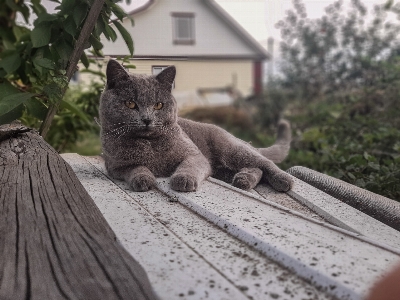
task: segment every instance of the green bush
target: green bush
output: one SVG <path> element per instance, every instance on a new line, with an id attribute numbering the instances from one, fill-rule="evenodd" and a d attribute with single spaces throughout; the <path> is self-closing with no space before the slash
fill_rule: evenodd
<path id="1" fill-rule="evenodd" d="M 89 137 L 92 140 L 99 135 L 100 127 L 96 123 L 94 118 L 98 116 L 99 99 L 104 86 L 104 84 L 94 82 L 86 87 L 77 86 L 73 86 L 66 92 L 59 111 L 54 119 L 51 127 L 46 137 L 46 141 L 51 145 L 59 152 L 64 152 L 73 148 L 77 142 L 81 142 Z M 40 120 L 33 117 L 25 112 L 22 118 L 24 124 L 34 128 L 38 128 Z M 94 151 L 86 151 L 85 154 L 99 154 L 99 146 L 91 140 L 90 144 L 95 146 Z"/>
<path id="2" fill-rule="evenodd" d="M 337 1 L 327 7 L 325 15 L 318 19 L 308 19 L 304 4 L 299 0 L 294 0 L 294 9 L 288 12 L 286 18 L 277 24 L 282 33 L 282 76 L 268 85 L 265 97 L 257 102 L 258 116 L 266 116 L 265 127 L 273 121 L 277 108 L 292 122 L 293 134 L 292 149 L 287 160 L 281 166 L 284 170 L 295 165 L 301 165 L 333 176 L 355 185 L 390 198 L 400 200 L 400 31 L 400 4 L 389 1 L 382 5 L 376 5 L 373 10 L 373 18 L 369 18 L 367 9 L 360 0 L 352 0 L 349 10 L 343 8 L 343 1 Z M 388 18 L 389 14 L 396 18 Z"/>

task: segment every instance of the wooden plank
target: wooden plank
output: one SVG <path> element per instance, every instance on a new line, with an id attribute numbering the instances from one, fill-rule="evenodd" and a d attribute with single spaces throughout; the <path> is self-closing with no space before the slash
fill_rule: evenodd
<path id="1" fill-rule="evenodd" d="M 180 242 L 192 249 L 192 260 L 197 259 L 203 260 L 208 264 L 209 268 L 213 268 L 240 290 L 250 299 L 330 299 L 327 295 L 317 289 L 312 285 L 290 272 L 239 240 L 233 237 L 220 228 L 207 221 L 178 202 L 172 202 L 168 196 L 155 190 L 147 193 L 139 193 L 131 191 L 125 182 L 113 180 L 116 185 L 130 197 L 132 203 L 136 203 L 156 220 L 166 227 L 166 236 L 161 235 L 159 239 L 172 239 L 179 238 Z M 114 219 L 115 215 L 120 216 L 125 209 L 117 192 L 107 192 L 99 190 L 97 184 L 104 187 L 108 184 L 104 176 L 100 176 L 95 172 L 91 173 L 91 169 L 81 156 L 72 154 L 61 155 L 71 164 L 81 182 L 104 213 L 106 218 L 118 236 L 121 231 L 121 242 L 126 246 L 139 261 L 147 271 L 156 291 L 160 289 L 159 295 L 165 295 L 165 299 L 170 299 L 177 295 L 181 294 L 190 299 L 201 299 L 201 294 L 192 289 L 192 295 L 188 295 L 188 288 L 202 282 L 208 289 L 210 299 L 220 299 L 212 292 L 218 282 L 210 282 L 205 279 L 207 272 L 192 271 L 186 266 L 183 255 L 179 254 L 179 250 L 173 249 L 180 257 L 180 265 L 185 265 L 185 268 L 180 267 L 178 276 L 174 275 L 175 270 L 167 270 L 171 273 L 162 275 L 161 269 L 167 271 L 164 265 L 168 264 L 168 259 L 161 261 L 155 257 L 154 253 L 147 251 L 147 244 L 136 247 L 130 247 L 130 240 L 140 240 L 143 236 L 147 239 L 147 234 L 130 222 L 123 223 Z M 106 174 L 103 160 L 98 157 L 83 157 L 104 174 Z M 101 196 L 96 194 L 103 194 L 114 195 L 109 201 L 119 208 L 114 213 L 102 203 Z M 165 286 L 172 286 L 178 290 L 172 294 L 165 292 L 161 293 Z M 162 242 L 156 245 L 163 249 L 168 248 L 168 242 Z M 186 279 L 196 273 L 196 277 L 190 278 L 196 282 L 191 283 Z M 141 252 L 140 248 L 144 248 L 141 255 L 136 252 Z M 181 281 L 179 274 L 183 277 L 185 281 Z M 125 239 L 122 237 L 127 231 Z M 157 277 L 164 278 L 158 281 Z M 215 286 L 210 289 L 210 285 Z"/>
<path id="2" fill-rule="evenodd" d="M 313 219 L 320 221 L 326 221 L 324 218 L 300 202 L 295 200 L 286 193 L 282 193 L 275 190 L 270 186 L 266 184 L 260 184 L 254 188 L 254 192 L 255 194 L 263 197 L 264 198 L 274 202 L 278 204 L 300 213 Z"/>
<path id="3" fill-rule="evenodd" d="M 191 193 L 178 193 L 170 189 L 168 179 L 158 179 L 158 188 L 169 196 L 169 200 L 175 200 L 189 209 L 187 213 L 191 219 L 194 212 L 202 216 L 211 222 L 290 270 L 294 274 L 308 280 L 309 282 L 335 297 L 342 299 L 360 299 L 367 293 L 374 281 L 380 278 L 382 274 L 398 261 L 400 252 L 395 249 L 356 234 L 319 221 L 314 220 L 260 197 L 234 188 L 226 184 L 213 179 L 203 184 L 199 191 Z M 175 224 L 179 219 L 174 218 L 174 213 L 183 218 L 176 206 L 170 209 L 174 212 L 164 215 L 160 207 L 152 207 L 164 198 L 157 197 L 151 200 L 146 209 L 160 215 L 160 222 L 172 222 L 175 235 L 179 236 L 186 243 L 201 254 L 214 267 L 233 282 L 238 279 L 224 271 L 223 262 L 228 262 L 222 258 L 220 266 L 204 248 L 209 244 L 200 239 L 196 244 L 203 243 L 205 247 L 195 246 L 198 236 L 184 238 L 185 233 L 179 233 Z M 144 203 L 148 198 L 145 193 L 137 193 L 132 198 L 143 198 L 135 201 Z M 127 186 L 121 183 L 121 187 L 126 188 L 128 194 L 132 193 Z M 90 161 L 97 166 L 101 165 L 100 161 L 96 162 Z M 185 235 L 192 235 L 196 232 L 192 230 Z M 188 221 L 188 224 L 198 225 L 198 223 Z M 218 248 L 218 252 L 224 253 L 223 249 Z M 86 186 L 93 185 L 89 181 Z M 232 271 L 233 267 L 228 269 Z"/>
<path id="4" fill-rule="evenodd" d="M 323 217 L 329 222 L 339 227 L 355 232 L 379 242 L 398 249 L 400 250 L 400 232 L 393 228 L 388 226 L 366 214 L 335 198 L 320 190 L 304 182 L 297 178 L 293 177 L 294 185 L 291 191 L 287 193 L 289 195 L 294 199 L 305 205 Z"/>
<path id="5" fill-rule="evenodd" d="M 0 141 L 0 299 L 156 299 L 143 268 L 115 241 L 115 236 L 91 198 L 84 189 L 68 164 L 35 132 L 29 132 L 17 135 L 16 131 L 12 135 Z"/>
<path id="6" fill-rule="evenodd" d="M 328 224 L 316 221 L 284 208 L 274 203 L 267 203 L 265 199 L 246 192 L 234 189 L 221 182 L 218 188 L 215 184 L 216 180 L 203 183 L 200 190 L 192 193 L 179 193 L 170 189 L 168 178 L 158 186 L 163 192 L 176 199 L 185 206 L 201 215 L 211 222 L 263 253 L 267 256 L 331 295 L 340 299 L 362 299 L 369 290 L 372 284 L 378 279 L 393 265 L 399 261 L 400 251 Z"/>
<path id="7" fill-rule="evenodd" d="M 122 245 L 143 265 L 156 292 L 163 299 L 223 299 L 227 300 L 232 299 L 243 300 L 247 298 L 243 292 L 223 276 L 192 249 L 167 228 L 127 194 L 130 187 L 126 186 L 122 190 L 77 154 L 62 154 L 63 158 L 70 163 L 80 180 L 94 200 L 114 231 Z M 151 191 L 144 193 L 131 192 L 136 196 L 134 198 L 145 202 L 149 201 L 153 203 L 161 202 L 176 207 L 177 202 L 171 203 L 168 198 L 156 191 Z"/>

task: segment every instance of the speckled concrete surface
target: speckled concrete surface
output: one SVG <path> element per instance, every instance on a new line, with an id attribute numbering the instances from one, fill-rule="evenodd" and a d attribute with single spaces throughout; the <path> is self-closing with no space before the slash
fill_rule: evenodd
<path id="1" fill-rule="evenodd" d="M 124 182 L 113 183 L 97 170 L 104 170 L 103 160 L 96 158 L 84 158 L 71 154 L 63 156 L 72 166 L 85 187 L 94 199 L 123 245 L 146 269 L 157 293 L 164 299 L 332 299 L 315 286 L 318 286 L 341 299 L 360 299 L 368 289 L 371 283 L 378 278 L 385 269 L 399 259 L 398 255 L 322 225 L 318 220 L 313 221 L 294 214 L 288 210 L 280 209 L 240 192 L 212 182 L 205 182 L 200 191 L 193 193 L 177 193 L 169 189 L 168 180 L 159 180 L 159 187 L 165 194 L 156 191 L 137 193 L 130 191 Z M 265 194 L 269 199 L 274 193 Z M 270 258 L 280 263 L 272 262 Z"/>
<path id="2" fill-rule="evenodd" d="M 389 246 L 400 250 L 400 232 L 390 227 L 331 196 L 294 177 L 294 186 L 292 190 L 288 192 L 290 196 L 317 212 L 329 222 L 345 229 L 349 229 L 362 235 Z"/>
<path id="3" fill-rule="evenodd" d="M 306 206 L 297 201 L 285 193 L 281 193 L 274 190 L 269 186 L 265 185 L 258 185 L 254 190 L 261 196 L 276 203 L 298 212 L 313 219 L 321 221 L 327 221 L 323 217 L 317 214 Z"/>
<path id="4" fill-rule="evenodd" d="M 356 299 L 362 297 L 368 288 L 385 268 L 398 261 L 399 256 L 358 239 L 354 234 L 344 234 L 333 227 L 321 226 L 317 221 L 297 216 L 287 209 L 282 209 L 267 205 L 250 196 L 244 197 L 245 193 L 240 193 L 229 188 L 221 189 L 221 187 L 208 182 L 204 183 L 199 191 L 192 193 L 179 193 L 169 190 L 168 179 L 162 183 L 161 188 L 166 192 L 177 197 L 180 202 L 199 214 L 260 251 L 307 280 L 342 299 Z M 360 274 L 364 274 L 361 278 L 357 278 Z"/>
<path id="5" fill-rule="evenodd" d="M 123 190 L 110 181 L 101 173 L 87 162 L 74 155 L 63 155 L 64 159 L 69 163 L 85 188 L 91 196 L 110 225 L 121 243 L 145 269 L 148 273 L 148 277 L 160 299 L 246 299 L 245 295 L 215 269 L 210 267 L 209 263 L 203 259 L 164 225 L 168 220 L 159 221 L 155 218 L 143 207 Z M 178 204 L 170 202 L 158 192 L 153 191 L 146 193 L 139 193 L 136 197 L 148 201 L 154 201 L 164 202 L 175 207 Z"/>
<path id="6" fill-rule="evenodd" d="M 237 289 L 250 299 L 332 299 L 311 285 L 267 258 L 263 255 L 237 239 L 228 234 L 216 226 L 189 210 L 178 202 L 171 202 L 169 197 L 154 191 L 147 193 L 136 193 L 130 190 L 124 182 L 116 181 L 117 185 L 121 188 L 153 216 L 170 230 L 184 243 L 194 251 L 193 256 L 198 256 L 205 260 L 211 267 L 215 269 Z M 101 170 L 105 171 L 102 161 L 88 158 L 91 163 Z M 192 292 L 190 299 L 202 299 L 200 294 L 195 296 Z M 199 279 L 203 281 L 204 273 L 196 272 Z M 216 280 L 212 280 L 208 286 L 215 288 Z M 215 299 L 210 292 L 210 299 Z M 190 296 L 182 292 L 181 295 Z"/>

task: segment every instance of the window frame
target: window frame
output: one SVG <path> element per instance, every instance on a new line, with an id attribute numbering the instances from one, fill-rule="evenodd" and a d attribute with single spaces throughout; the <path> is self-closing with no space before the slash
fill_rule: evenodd
<path id="1" fill-rule="evenodd" d="M 195 43 L 196 38 L 195 29 L 195 14 L 190 12 L 171 12 L 172 20 L 173 43 L 175 45 L 194 45 Z M 177 29 L 177 21 L 179 18 L 184 19 L 188 19 L 190 23 L 190 27 L 189 31 L 190 37 L 187 39 L 178 36 Z"/>

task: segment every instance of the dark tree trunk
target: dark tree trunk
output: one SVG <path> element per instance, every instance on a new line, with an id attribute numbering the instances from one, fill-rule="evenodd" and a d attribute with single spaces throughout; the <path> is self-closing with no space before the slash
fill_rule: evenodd
<path id="1" fill-rule="evenodd" d="M 37 133 L 17 124 L 0 126 L 0 299 L 155 299 L 146 274 L 142 268 L 117 242 L 114 234 L 97 207 L 78 180 L 70 167 Z"/>

